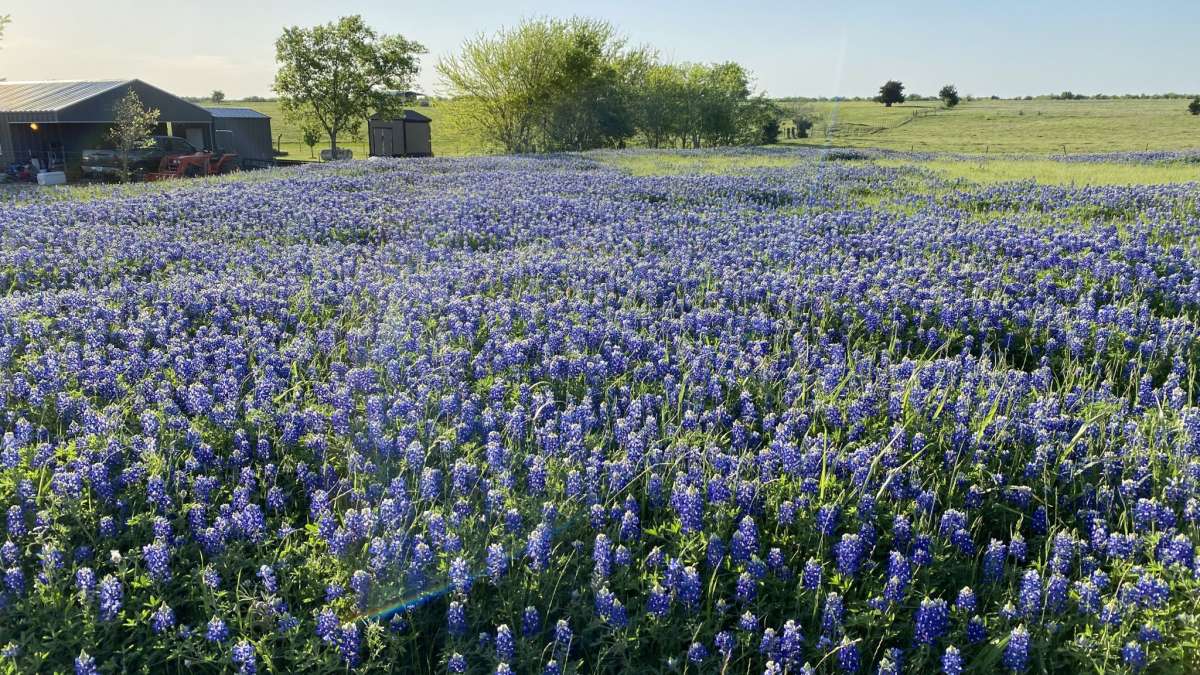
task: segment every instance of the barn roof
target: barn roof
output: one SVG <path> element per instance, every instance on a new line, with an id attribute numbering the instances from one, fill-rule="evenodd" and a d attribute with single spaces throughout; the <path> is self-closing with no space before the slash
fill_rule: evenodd
<path id="1" fill-rule="evenodd" d="M 119 80 L 76 80 L 52 81 L 0 82 L 0 115 L 8 122 L 113 123 L 113 106 L 127 90 L 135 91 L 145 106 L 159 110 L 161 122 L 210 123 L 213 118 L 212 114 L 203 108 L 137 79 Z"/>
<path id="2" fill-rule="evenodd" d="M 206 107 L 205 109 L 217 118 L 261 118 L 270 119 L 270 117 L 254 109 L 243 107 Z"/>
<path id="3" fill-rule="evenodd" d="M 56 112 L 114 89 L 131 84 L 132 80 L 75 81 L 42 81 L 0 82 L 0 112 Z"/>

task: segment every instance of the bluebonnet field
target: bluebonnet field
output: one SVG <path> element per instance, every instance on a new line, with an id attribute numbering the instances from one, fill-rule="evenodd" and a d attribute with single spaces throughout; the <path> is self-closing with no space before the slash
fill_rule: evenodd
<path id="1" fill-rule="evenodd" d="M 1086 188 L 946 183 L 914 168 L 877 166 L 863 153 L 828 159 L 797 153 L 798 165 L 725 175 L 627 176 L 589 158 L 428 160 L 299 169 L 253 180 L 206 182 L 72 202 L 22 196 L 0 209 L 0 343 L 3 669 L 24 672 L 766 673 L 1135 671 L 1189 672 L 1200 648 L 1200 326 L 1200 184 Z"/>

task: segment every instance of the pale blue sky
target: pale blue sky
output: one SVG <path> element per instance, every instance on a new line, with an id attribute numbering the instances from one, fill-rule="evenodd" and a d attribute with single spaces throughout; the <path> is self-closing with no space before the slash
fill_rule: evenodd
<path id="1" fill-rule="evenodd" d="M 273 43 L 284 25 L 309 25 L 360 12 L 378 30 L 403 34 L 429 47 L 417 87 L 436 93 L 438 80 L 434 67 L 438 56 L 453 52 L 465 37 L 516 23 L 523 17 L 582 15 L 613 21 L 633 42 L 656 46 L 664 59 L 678 61 L 738 60 L 755 72 L 758 88 L 772 95 L 870 95 L 885 78 L 901 78 L 911 91 L 932 95 L 943 83 L 954 82 L 963 94 L 1012 96 L 1070 90 L 1087 93 L 1200 91 L 1200 2 L 1194 0 L 984 3 L 976 1 L 844 2 L 704 2 L 621 0 L 615 2 L 434 0 L 361 2 L 225 0 L 135 2 L 131 0 L 39 2 L 32 0 L 0 8 L 14 17 L 0 50 L 0 76 L 10 80 L 138 77 L 177 93 L 199 95 L 220 87 L 230 96 L 269 95 L 274 72 Z"/>

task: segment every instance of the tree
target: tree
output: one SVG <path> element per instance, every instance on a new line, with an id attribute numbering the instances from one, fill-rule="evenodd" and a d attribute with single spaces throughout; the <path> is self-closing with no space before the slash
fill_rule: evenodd
<path id="1" fill-rule="evenodd" d="M 1200 95 L 1193 100 L 1189 103 L 1188 108 L 1189 112 L 1193 115 L 1200 115 Z"/>
<path id="2" fill-rule="evenodd" d="M 814 126 L 814 122 L 808 116 L 800 116 L 794 118 L 792 122 L 794 130 L 795 138 L 808 138 L 810 130 Z"/>
<path id="3" fill-rule="evenodd" d="M 361 16 L 355 15 L 310 28 L 288 27 L 276 42 L 276 59 L 279 64 L 274 86 L 285 114 L 310 116 L 328 136 L 331 154 L 337 157 L 337 136 L 343 132 L 354 133 L 373 112 L 386 116 L 394 113 L 398 104 L 391 91 L 408 89 L 419 68 L 418 56 L 425 53 L 424 47 L 399 35 L 381 35 L 366 25 Z"/>
<path id="4" fill-rule="evenodd" d="M 222 103 L 226 99 L 224 92 L 220 90 L 214 90 L 210 95 L 210 99 L 213 103 L 218 104 Z"/>
<path id="5" fill-rule="evenodd" d="M 3 37 L 6 26 L 11 22 L 11 15 L 0 15 L 0 39 L 4 38 Z"/>
<path id="6" fill-rule="evenodd" d="M 650 67 L 644 75 L 632 105 L 635 124 L 647 147 L 658 149 L 680 133 L 681 118 L 686 105 L 686 75 L 681 67 L 675 65 L 655 64 Z"/>
<path id="7" fill-rule="evenodd" d="M 121 179 L 126 182 L 130 179 L 129 166 L 129 155 L 133 150 L 146 147 L 149 143 L 157 125 L 160 114 L 158 110 L 145 108 L 134 90 L 130 88 L 126 94 L 114 106 L 114 125 L 109 131 L 109 138 L 116 147 L 119 154 Z"/>
<path id="8" fill-rule="evenodd" d="M 875 99 L 876 102 L 883 103 L 886 107 L 890 107 L 895 103 L 902 103 L 906 100 L 903 92 L 904 86 L 900 81 L 890 80 L 880 87 L 879 94 Z"/>
<path id="9" fill-rule="evenodd" d="M 571 149 L 576 150 L 621 144 L 634 133 L 633 116 L 635 93 L 649 71 L 653 59 L 646 51 L 626 48 L 625 40 L 606 22 L 575 17 L 567 20 L 551 19 L 524 21 L 515 28 L 502 30 L 493 36 L 481 34 L 464 42 L 459 54 L 443 58 L 436 66 L 449 93 L 460 101 L 464 122 L 508 152 L 530 152 Z"/>
<path id="10" fill-rule="evenodd" d="M 320 142 L 321 136 L 321 129 L 314 125 L 302 126 L 302 141 L 305 146 L 309 147 L 310 151 L 310 157 L 315 157 L 314 147 Z"/>
<path id="11" fill-rule="evenodd" d="M 739 106 L 737 115 L 740 126 L 738 142 L 748 145 L 770 145 L 778 142 L 781 130 L 781 121 L 784 115 L 784 111 L 777 103 L 760 95 L 747 100 Z"/>
<path id="12" fill-rule="evenodd" d="M 941 88 L 939 92 L 939 97 L 943 102 L 947 108 L 953 108 L 961 101 L 955 85 L 949 84 Z"/>

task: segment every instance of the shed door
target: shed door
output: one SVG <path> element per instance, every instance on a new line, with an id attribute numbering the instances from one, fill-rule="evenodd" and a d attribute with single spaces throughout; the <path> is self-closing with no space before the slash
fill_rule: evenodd
<path id="1" fill-rule="evenodd" d="M 375 140 L 374 144 L 376 155 L 388 157 L 394 156 L 393 147 L 393 136 L 391 127 L 381 126 L 374 127 Z"/>

